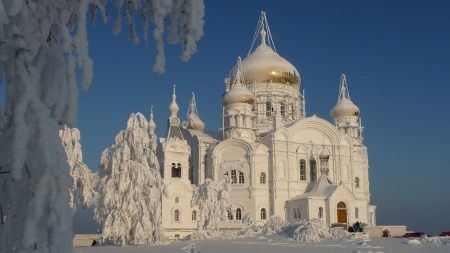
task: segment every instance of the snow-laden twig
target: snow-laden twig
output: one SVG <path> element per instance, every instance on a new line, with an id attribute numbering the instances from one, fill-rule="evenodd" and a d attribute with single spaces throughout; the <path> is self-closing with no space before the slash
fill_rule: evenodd
<path id="1" fill-rule="evenodd" d="M 70 128 L 65 125 L 64 129 L 59 131 L 60 137 L 67 155 L 67 159 L 70 167 L 70 174 L 73 179 L 73 185 L 70 189 L 71 199 L 70 206 L 74 214 L 76 210 L 75 200 L 81 203 L 83 209 L 86 209 L 93 205 L 97 205 L 99 195 L 95 189 L 97 186 L 99 180 L 97 174 L 92 172 L 82 160 L 82 153 L 80 141 L 81 137 L 80 132 L 77 128 Z"/>

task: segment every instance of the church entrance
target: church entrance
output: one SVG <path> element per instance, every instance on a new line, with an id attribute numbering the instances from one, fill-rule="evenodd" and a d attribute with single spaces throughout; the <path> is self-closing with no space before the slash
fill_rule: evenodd
<path id="1" fill-rule="evenodd" d="M 340 223 L 347 223 L 347 211 L 346 204 L 343 202 L 339 202 L 337 205 L 337 222 Z"/>

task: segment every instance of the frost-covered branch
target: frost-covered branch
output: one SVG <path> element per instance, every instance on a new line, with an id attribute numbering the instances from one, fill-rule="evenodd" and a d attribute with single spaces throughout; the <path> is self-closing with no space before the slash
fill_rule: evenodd
<path id="1" fill-rule="evenodd" d="M 82 152 L 80 142 L 79 143 L 81 137 L 78 129 L 65 126 L 63 130 L 58 131 L 67 155 L 67 159 L 70 167 L 70 174 L 73 179 L 73 185 L 70 189 L 71 199 L 70 206 L 74 214 L 76 210 L 75 200 L 78 200 L 81 204 L 83 209 L 87 209 L 92 205 L 97 205 L 99 195 L 95 190 L 99 180 L 97 174 L 92 172 L 82 160 Z"/>
<path id="2" fill-rule="evenodd" d="M 224 176 L 220 181 L 215 182 L 210 179 L 206 179 L 204 183 L 198 186 L 193 192 L 193 197 L 191 201 L 191 207 L 198 206 L 200 213 L 200 218 L 197 225 L 199 230 L 204 229 L 208 231 L 218 231 L 220 222 L 228 223 L 228 212 L 235 213 L 234 206 L 229 201 L 229 193 L 231 189 L 231 180 L 228 176 Z"/>
<path id="3" fill-rule="evenodd" d="M 104 21 L 108 21 L 108 10 L 116 9 L 114 32 L 120 32 L 121 15 L 126 14 L 132 37 L 135 41 L 134 17 L 137 13 L 144 21 L 144 28 L 148 29 L 147 20 L 156 22 L 154 36 L 158 50 L 163 50 L 161 42 L 162 33 L 168 13 L 171 21 L 169 32 L 170 42 L 183 42 L 182 60 L 187 60 L 195 51 L 195 43 L 203 34 L 203 0 L 180 1 L 176 0 L 60 0 L 33 1 L 29 0 L 0 0 L 0 80 L 6 80 L 6 104 L 0 108 L 0 167 L 3 173 L 0 174 L 0 182 L 3 192 L 0 196 L 0 203 L 3 223 L 0 227 L 0 252 L 71 252 L 73 240 L 72 219 L 69 205 L 70 197 L 69 189 L 74 183 L 69 174 L 70 169 L 58 132 L 65 125 L 71 127 L 75 126 L 79 92 L 78 85 L 85 91 L 89 88 L 93 75 L 93 63 L 89 56 L 86 25 L 88 12 L 94 14 L 100 12 Z M 158 73 L 164 72 L 164 51 L 159 51 L 154 69 Z M 81 69 L 81 79 L 77 84 L 76 75 L 76 68 Z"/>
<path id="4" fill-rule="evenodd" d="M 124 239 L 126 244 L 130 239 L 130 234 L 136 244 L 155 243 L 164 243 L 165 239 L 161 221 L 161 199 L 166 190 L 159 173 L 159 166 L 155 153 L 149 148 L 150 140 L 148 129 L 148 123 L 141 113 L 131 115 L 128 121 L 126 130 L 122 130 L 116 137 L 114 145 L 103 152 L 99 167 L 99 174 L 101 178 L 99 188 L 102 194 L 99 203 L 94 212 L 95 218 L 103 228 L 103 238 L 111 237 Z"/>

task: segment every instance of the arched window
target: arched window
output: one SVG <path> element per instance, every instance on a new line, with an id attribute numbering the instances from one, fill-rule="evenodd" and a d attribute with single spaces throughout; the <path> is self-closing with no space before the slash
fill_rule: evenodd
<path id="1" fill-rule="evenodd" d="M 260 176 L 260 184 L 266 184 L 266 173 L 262 172 Z"/>
<path id="2" fill-rule="evenodd" d="M 359 217 L 359 210 L 356 206 L 355 211 L 355 218 L 358 219 Z"/>
<path id="3" fill-rule="evenodd" d="M 196 210 L 193 210 L 192 213 L 192 221 L 196 221 L 197 219 L 197 214 Z"/>
<path id="4" fill-rule="evenodd" d="M 301 213 L 299 208 L 297 208 L 297 213 L 298 219 L 301 219 Z"/>
<path id="5" fill-rule="evenodd" d="M 172 178 L 181 178 L 181 165 L 179 162 L 177 166 L 176 167 L 175 163 L 172 163 Z"/>
<path id="6" fill-rule="evenodd" d="M 359 188 L 360 186 L 360 181 L 359 177 L 355 177 L 355 188 Z"/>
<path id="7" fill-rule="evenodd" d="M 239 171 L 239 184 L 244 184 L 244 173 Z"/>
<path id="8" fill-rule="evenodd" d="M 175 203 L 179 203 L 179 198 L 177 197 L 175 197 Z"/>
<path id="9" fill-rule="evenodd" d="M 317 181 L 317 176 L 316 161 L 314 160 L 310 160 L 310 175 L 311 181 Z"/>
<path id="10" fill-rule="evenodd" d="M 180 221 L 180 217 L 179 210 L 178 209 L 174 211 L 174 220 L 175 222 L 179 222 Z"/>
<path id="11" fill-rule="evenodd" d="M 261 210 L 261 220 L 266 220 L 267 216 L 266 214 L 266 210 L 267 209 L 263 208 Z"/>
<path id="12" fill-rule="evenodd" d="M 229 211 L 227 211 L 228 215 L 228 219 L 231 220 L 233 220 L 233 216 L 231 212 Z"/>
<path id="13" fill-rule="evenodd" d="M 294 219 L 297 219 L 297 212 L 295 208 L 294 207 L 293 213 L 294 211 Z"/>
<path id="14" fill-rule="evenodd" d="M 300 161 L 300 180 L 302 181 L 306 181 L 306 160 L 302 159 Z"/>
<path id="15" fill-rule="evenodd" d="M 235 184 L 237 183 L 237 177 L 236 170 L 231 170 L 231 178 L 232 182 L 230 183 Z"/>
<path id="16" fill-rule="evenodd" d="M 319 219 L 323 218 L 323 208 L 321 207 L 319 207 L 318 216 L 318 218 L 321 218 Z"/>
<path id="17" fill-rule="evenodd" d="M 242 209 L 238 208 L 236 210 L 236 220 L 241 220 L 241 210 Z"/>

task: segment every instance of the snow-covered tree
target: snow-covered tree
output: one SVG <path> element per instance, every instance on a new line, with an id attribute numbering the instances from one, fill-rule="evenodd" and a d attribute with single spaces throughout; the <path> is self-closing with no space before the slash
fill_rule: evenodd
<path id="1" fill-rule="evenodd" d="M 164 72 L 164 53 L 162 36 L 166 19 L 170 19 L 168 43 L 183 42 L 182 60 L 188 60 L 191 54 L 196 51 L 196 42 L 203 34 L 203 0 L 60 0 L 33 1 L 29 0 L 0 0 L 0 80 L 6 79 L 6 104 L 0 111 L 4 115 L 0 119 L 1 130 L 0 141 L 0 252 L 71 252 L 73 243 L 72 220 L 69 204 L 70 198 L 69 189 L 73 184 L 67 159 L 58 132 L 65 124 L 72 128 L 75 124 L 78 101 L 78 89 L 76 79 L 76 68 L 82 69 L 80 87 L 87 91 L 93 77 L 93 63 L 88 54 L 87 32 L 86 27 L 87 15 L 89 11 L 95 21 L 95 13 L 100 12 L 104 22 L 109 19 L 109 10 L 115 9 L 114 34 L 120 31 L 121 17 L 126 16 L 131 33 L 130 39 L 138 43 L 134 23 L 135 14 L 142 19 L 144 26 L 144 36 L 146 40 L 149 20 L 156 25 L 153 33 L 158 52 L 154 69 L 158 73 Z"/>
<path id="2" fill-rule="evenodd" d="M 148 123 L 141 113 L 131 115 L 127 123 L 127 128 L 119 132 L 115 139 L 114 145 L 104 151 L 99 165 L 100 187 L 101 196 L 99 203 L 94 212 L 96 219 L 103 228 L 103 238 L 113 237 L 125 239 L 125 243 L 129 242 L 131 236 L 136 244 L 151 243 L 160 243 L 165 241 L 161 220 L 161 199 L 166 190 L 159 172 L 159 165 L 154 152 L 149 148 L 150 140 L 148 129 Z"/>
<path id="3" fill-rule="evenodd" d="M 218 231 L 220 222 L 228 222 L 228 212 L 235 213 L 235 208 L 229 201 L 229 193 L 231 189 L 231 180 L 228 176 L 224 176 L 223 178 L 216 182 L 210 179 L 206 179 L 204 183 L 198 186 L 193 192 L 193 197 L 191 201 L 191 207 L 198 206 L 200 213 L 200 218 L 197 224 L 199 230 Z"/>
<path id="4" fill-rule="evenodd" d="M 77 200 L 81 204 L 83 209 L 87 209 L 92 205 L 96 205 L 98 200 L 99 194 L 94 190 L 98 183 L 98 178 L 97 174 L 92 172 L 82 160 L 82 153 L 80 141 L 80 131 L 76 128 L 70 128 L 65 125 L 64 129 L 59 131 L 60 137 L 67 155 L 67 160 L 70 167 L 70 174 L 73 179 L 73 185 L 70 189 L 70 206 L 74 214 L 76 210 L 76 206 L 75 201 Z"/>

